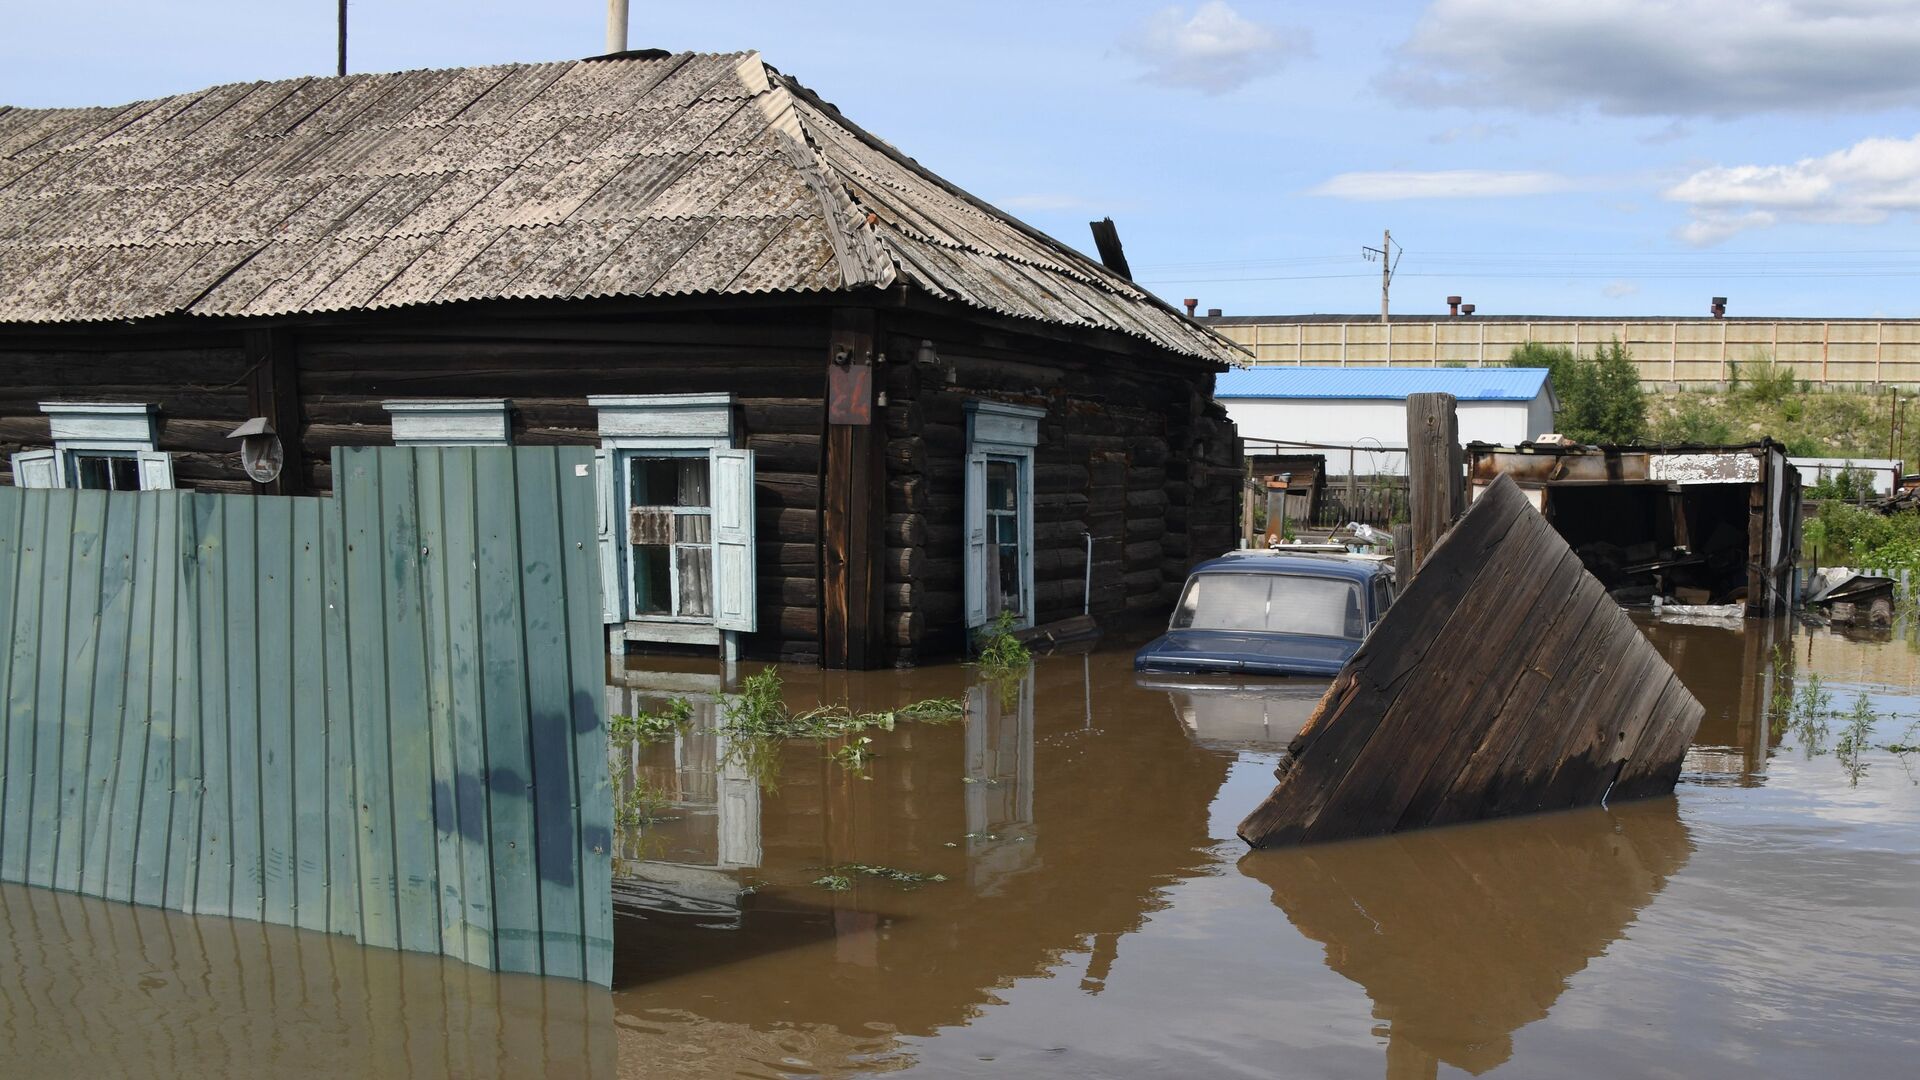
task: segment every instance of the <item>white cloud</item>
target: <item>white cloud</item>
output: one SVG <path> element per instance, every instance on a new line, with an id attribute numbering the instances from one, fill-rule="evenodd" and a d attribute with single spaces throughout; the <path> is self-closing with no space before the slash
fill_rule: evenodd
<path id="1" fill-rule="evenodd" d="M 1688 205 L 1693 219 L 1678 234 L 1688 243 L 1709 246 L 1742 231 L 1788 221 L 1828 224 L 1875 224 L 1897 213 L 1920 213 L 1920 137 L 1908 139 L 1871 138 L 1823 156 L 1804 158 L 1790 164 L 1716 166 L 1699 170 L 1662 192 L 1666 199 Z"/>
<path id="2" fill-rule="evenodd" d="M 1399 171 L 1353 172 L 1338 174 L 1309 190 L 1306 194 L 1360 201 L 1423 199 L 1448 199 L 1542 195 L 1572 190 L 1579 185 L 1565 175 L 1547 172 L 1471 170 L 1442 170 L 1438 171 Z"/>
<path id="3" fill-rule="evenodd" d="M 1735 116 L 1759 113 L 1874 109 L 1912 105 L 1920 91 L 1920 0 L 1584 0 L 1574 3 L 1533 0 L 1433 0 L 1380 82 L 1387 93 L 1418 104 L 1511 107 L 1545 112 L 1588 105 L 1610 114 Z"/>
<path id="4" fill-rule="evenodd" d="M 1446 129 L 1429 137 L 1429 142 L 1441 145 L 1460 143 L 1477 143 L 1496 137 L 1511 138 L 1517 136 L 1518 132 L 1515 126 L 1508 124 L 1497 124 L 1475 123 Z"/>
<path id="5" fill-rule="evenodd" d="M 1641 290 L 1640 285 L 1636 282 L 1628 280 L 1615 280 L 1604 286 L 1601 291 L 1606 298 L 1613 299 L 1624 299 L 1638 294 Z"/>
<path id="6" fill-rule="evenodd" d="M 1306 29 L 1268 25 L 1244 17 L 1223 0 L 1206 0 L 1189 15 L 1182 6 L 1165 7 L 1148 17 L 1123 46 L 1147 67 L 1141 78 L 1150 82 L 1217 95 L 1230 92 L 1260 78 L 1276 73 L 1290 60 L 1311 53 L 1311 41 Z"/>

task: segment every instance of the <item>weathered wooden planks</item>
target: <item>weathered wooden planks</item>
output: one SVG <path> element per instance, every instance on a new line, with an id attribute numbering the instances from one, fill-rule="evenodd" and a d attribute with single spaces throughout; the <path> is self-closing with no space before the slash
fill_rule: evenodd
<path id="1" fill-rule="evenodd" d="M 1397 832 L 1424 826 L 1577 806 L 1671 790 L 1682 756 L 1705 710 L 1507 476 L 1485 491 L 1437 545 L 1410 586 L 1335 681 L 1292 746 L 1273 793 L 1240 825 L 1239 834 L 1256 848 Z"/>
<path id="2" fill-rule="evenodd" d="M 13 631 L 0 670 L 0 878 L 173 909 L 347 933 L 368 944 L 441 953 L 487 967 L 607 982 L 611 979 L 610 798 L 605 766 L 591 450 L 550 448 L 367 448 L 337 452 L 338 499 L 0 488 L 0 626 Z"/>

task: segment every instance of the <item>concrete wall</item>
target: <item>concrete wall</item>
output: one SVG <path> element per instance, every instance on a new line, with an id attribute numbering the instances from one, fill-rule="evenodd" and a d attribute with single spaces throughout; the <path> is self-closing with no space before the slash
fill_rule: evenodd
<path id="1" fill-rule="evenodd" d="M 1261 439 L 1357 448 L 1352 458 L 1352 470 L 1360 474 L 1382 473 L 1396 475 L 1405 474 L 1406 417 L 1404 400 L 1243 398 L 1221 399 L 1251 453 L 1262 449 Z M 1552 430 L 1552 409 L 1544 394 L 1529 402 L 1460 401 L 1458 414 L 1462 444 L 1477 441 L 1510 445 Z M 1328 475 L 1346 475 L 1349 470 L 1349 454 L 1343 450 L 1313 450 L 1327 455 Z M 1372 447 L 1394 448 L 1382 453 Z"/>
<path id="2" fill-rule="evenodd" d="M 1446 317 L 1398 320 L 1388 324 L 1329 316 L 1323 321 L 1203 320 L 1223 335 L 1254 350 L 1257 363 L 1353 366 L 1435 366 L 1452 363 L 1473 366 L 1504 362 L 1515 346 L 1528 342 L 1570 347 L 1585 353 L 1616 338 L 1632 352 L 1645 384 L 1715 385 L 1728 381 L 1734 364 L 1774 358 L 1793 367 L 1797 376 L 1814 383 L 1920 386 L 1920 320 L 1793 320 L 1729 319 L 1531 320 L 1515 317 Z"/>

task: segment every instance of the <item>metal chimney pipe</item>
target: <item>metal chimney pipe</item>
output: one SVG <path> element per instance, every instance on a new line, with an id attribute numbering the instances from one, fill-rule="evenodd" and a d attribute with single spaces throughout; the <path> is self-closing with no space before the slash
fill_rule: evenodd
<path id="1" fill-rule="evenodd" d="M 1223 314 L 1223 310 L 1219 308 L 1209 308 L 1207 314 L 1209 318 L 1220 318 Z"/>
<path id="2" fill-rule="evenodd" d="M 1199 302 L 1198 298 L 1187 298 L 1182 301 L 1187 315 L 1190 319 L 1195 316 Z"/>
<path id="3" fill-rule="evenodd" d="M 612 54 L 628 51 L 628 0 L 608 0 L 605 53 Z"/>
<path id="4" fill-rule="evenodd" d="M 1476 305 L 1469 303 L 1460 305 L 1460 314 L 1464 316 L 1472 316 L 1476 310 Z"/>
<path id="5" fill-rule="evenodd" d="M 1460 313 L 1460 308 L 1462 301 L 1462 297 L 1457 295 L 1451 295 L 1446 298 L 1449 308 L 1449 315 L 1457 317 Z"/>
<path id="6" fill-rule="evenodd" d="M 1711 297 L 1710 312 L 1713 318 L 1719 319 L 1725 317 L 1727 305 L 1727 298 L 1722 296 Z"/>

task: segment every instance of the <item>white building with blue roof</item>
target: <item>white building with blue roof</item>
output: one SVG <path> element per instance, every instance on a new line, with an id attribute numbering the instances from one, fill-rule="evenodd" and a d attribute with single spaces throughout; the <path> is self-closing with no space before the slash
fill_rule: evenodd
<path id="1" fill-rule="evenodd" d="M 1406 398 L 1412 393 L 1443 392 L 1456 396 L 1461 443 L 1484 442 L 1510 446 L 1553 431 L 1557 403 L 1544 368 L 1336 368 L 1277 366 L 1232 370 L 1218 377 L 1214 394 L 1237 426 L 1249 454 L 1301 451 L 1325 454 L 1328 474 L 1405 474 Z"/>

